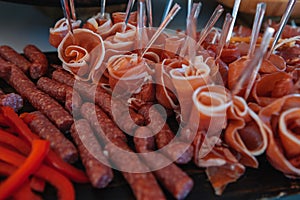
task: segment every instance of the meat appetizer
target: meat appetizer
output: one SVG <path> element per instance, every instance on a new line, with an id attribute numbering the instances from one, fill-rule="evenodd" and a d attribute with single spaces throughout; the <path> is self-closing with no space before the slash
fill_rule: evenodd
<path id="1" fill-rule="evenodd" d="M 70 179 L 81 183 L 89 182 L 95 188 L 110 187 L 118 170 L 130 187 L 135 199 L 167 199 L 169 195 L 176 199 L 186 199 L 196 186 L 198 176 L 192 177 L 184 168 L 191 165 L 193 169 L 202 171 L 217 196 L 226 192 L 227 185 L 239 181 L 249 168 L 260 169 L 260 158 L 266 158 L 266 162 L 289 178 L 300 178 L 299 146 L 300 118 L 300 28 L 283 24 L 287 21 L 282 19 L 280 23 L 265 21 L 265 29 L 260 29 L 263 23 L 265 4 L 259 2 L 252 29 L 235 25 L 236 15 L 227 13 L 221 29 L 213 27 L 224 10 L 220 4 L 203 30 L 197 31 L 197 18 L 200 12 L 201 3 L 194 3 L 188 11 L 186 31 L 165 31 L 166 26 L 181 8 L 176 3 L 171 10 L 166 9 L 165 17 L 158 28 L 152 27 L 151 7 L 148 1 L 138 1 L 137 11 L 131 12 L 133 1 L 129 1 L 127 12 L 99 13 L 89 18 L 81 26 L 81 20 L 77 20 L 75 15 L 60 19 L 50 31 L 49 40 L 51 45 L 56 47 L 61 66 L 55 69 L 51 68 L 45 55 L 35 45 L 27 45 L 24 49 L 24 57 L 9 46 L 0 46 L 0 78 L 14 89 L 16 93 L 4 94 L 0 89 L 0 137 L 0 150 L 12 155 L 10 148 L 19 148 L 22 155 L 15 155 L 23 162 L 30 151 L 28 144 L 17 137 L 14 147 L 9 147 L 9 139 L 19 136 L 26 138 L 31 145 L 31 151 L 35 150 L 34 140 L 40 137 L 48 141 L 43 145 L 47 162 Z M 20 164 L 7 158 L 0 153 L 0 174 L 12 175 L 19 169 L 3 170 L 3 166 Z M 29 174 L 22 183 L 22 188 L 18 190 L 14 188 L 8 191 L 18 191 L 16 194 L 5 192 L 0 186 L 0 199 L 10 196 L 17 198 L 21 190 L 28 190 Z M 86 174 L 69 166 L 65 168 L 55 162 L 60 159 L 74 164 L 78 158 Z M 22 108 L 23 98 L 35 111 L 21 114 L 19 118 L 11 109 L 18 111 Z M 47 181 L 42 171 L 49 166 L 42 163 L 36 172 L 32 171 L 32 175 Z M 67 179 L 61 178 L 67 188 L 75 194 Z M 18 127 L 11 119 L 21 120 L 22 128 Z M 34 193 L 28 192 L 29 197 L 36 198 Z M 31 131 L 37 135 L 31 136 Z"/>

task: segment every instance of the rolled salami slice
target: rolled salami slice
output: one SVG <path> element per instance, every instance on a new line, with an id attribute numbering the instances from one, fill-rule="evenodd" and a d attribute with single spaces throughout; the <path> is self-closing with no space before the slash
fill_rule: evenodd
<path id="1" fill-rule="evenodd" d="M 209 74 L 210 74 L 210 69 L 207 64 L 203 62 L 203 56 L 195 56 L 195 65 L 190 64 L 188 65 L 183 64 L 180 68 L 171 69 L 170 72 L 171 79 L 176 91 L 180 106 L 180 117 L 183 124 L 188 122 L 193 103 L 192 102 L 192 94 L 197 88 L 201 86 L 210 84 L 211 82 Z"/>
<path id="2" fill-rule="evenodd" d="M 111 28 L 112 24 L 112 21 L 109 14 L 107 13 L 105 13 L 104 17 L 102 17 L 100 12 L 88 19 L 87 20 L 85 24 L 84 23 L 83 28 L 86 28 L 91 30 L 96 33 L 100 34 L 107 31 Z"/>

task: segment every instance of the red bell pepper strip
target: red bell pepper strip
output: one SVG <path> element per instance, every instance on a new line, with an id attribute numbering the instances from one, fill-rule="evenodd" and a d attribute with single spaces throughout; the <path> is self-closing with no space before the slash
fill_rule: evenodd
<path id="1" fill-rule="evenodd" d="M 79 183 L 87 183 L 90 181 L 84 172 L 84 171 L 78 169 L 62 160 L 56 153 L 51 150 L 50 150 L 48 154 L 46 159 L 49 164 L 54 167 L 65 175 L 73 181 Z M 2 107 L 1 110 L 0 114 L 1 116 L 1 112 L 5 118 L 8 122 L 9 126 L 13 127 L 20 136 L 20 137 L 25 138 L 28 142 L 32 142 L 33 139 L 37 139 L 40 137 L 35 134 L 33 134 L 25 122 L 16 114 L 12 108 L 8 107 Z M 24 118 L 28 116 L 26 115 L 31 115 L 29 114 L 25 114 L 21 116 Z"/>
<path id="2" fill-rule="evenodd" d="M 0 129 L 0 142 L 7 144 L 14 147 L 15 149 L 16 150 L 26 156 L 30 153 L 31 147 L 25 142 L 21 139 L 15 136 L 10 133 L 9 133 L 4 130 Z"/>
<path id="3" fill-rule="evenodd" d="M 13 195 L 14 199 L 24 199 L 37 200 L 41 200 L 41 197 L 31 191 L 31 189 L 28 180 L 26 180 L 26 181 Z M 2 175 L 9 176 L 14 173 L 17 169 L 18 168 L 14 166 L 0 161 L 0 174 Z"/>
<path id="4" fill-rule="evenodd" d="M 14 111 L 11 107 L 4 106 L 2 107 L 1 108 L 1 112 L 6 121 L 6 122 L 10 127 L 14 129 L 19 136 L 23 138 L 30 143 L 35 139 L 39 139 L 39 136 L 31 132 L 31 131 L 29 128 L 19 116 Z"/>
<path id="5" fill-rule="evenodd" d="M 73 166 L 62 160 L 62 158 L 57 155 L 54 151 L 49 151 L 48 155 L 46 159 L 47 163 L 49 164 L 55 168 L 73 181 L 77 183 L 89 183 L 89 180 L 84 171 L 80 170 Z"/>
<path id="6" fill-rule="evenodd" d="M 55 187 L 56 187 L 58 194 L 59 199 L 64 200 L 74 200 L 75 198 L 75 193 L 74 188 L 71 182 L 63 175 L 54 169 L 43 164 L 42 164 L 38 170 L 34 173 L 34 175 L 45 180 Z M 26 158 L 18 153 L 4 148 L 0 146 L 0 159 L 15 166 L 19 166 L 23 163 L 25 162 Z"/>
<path id="7" fill-rule="evenodd" d="M 46 184 L 44 179 L 38 178 L 40 177 L 33 176 L 30 180 L 30 187 L 35 191 L 40 192 L 44 192 Z"/>
<path id="8" fill-rule="evenodd" d="M 49 145 L 50 147 L 49 141 L 43 140 L 33 140 L 32 145 L 32 149 L 28 157 L 22 165 L 10 176 L 0 185 L 0 199 L 5 199 L 12 195 L 28 178 L 28 177 L 36 171 L 40 166 L 47 154 L 49 150 Z M 3 152 L 0 153 L 1 155 Z"/>
<path id="9" fill-rule="evenodd" d="M 7 125 L 4 117 L 3 114 L 0 113 L 0 126 L 6 126 Z"/>

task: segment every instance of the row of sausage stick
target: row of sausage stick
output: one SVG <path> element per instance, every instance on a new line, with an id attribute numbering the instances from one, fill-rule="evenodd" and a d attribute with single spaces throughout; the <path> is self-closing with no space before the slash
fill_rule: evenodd
<path id="1" fill-rule="evenodd" d="M 49 64 L 46 57 L 39 49 L 32 45 L 28 45 L 24 50 L 25 58 L 8 46 L 0 46 L 0 78 L 6 81 L 23 99 L 31 104 L 36 111 L 22 115 L 24 120 L 33 132 L 37 133 L 41 137 L 49 140 L 53 149 L 67 162 L 74 163 L 80 158 L 92 185 L 97 188 L 104 188 L 113 180 L 113 170 L 106 163 L 121 169 L 123 176 L 129 184 L 134 194 L 137 199 L 166 199 L 159 185 L 158 181 L 177 199 L 184 199 L 192 189 L 193 181 L 177 164 L 187 163 L 192 159 L 193 153 L 192 145 L 186 149 L 186 144 L 179 140 L 164 151 L 155 153 L 155 159 L 147 156 L 130 156 L 126 152 L 148 153 L 164 147 L 174 139 L 175 135 L 157 110 L 151 109 L 152 103 L 146 103 L 138 110 L 129 107 L 130 117 L 126 113 L 127 109 L 115 109 L 118 113 L 112 113 L 112 107 L 121 108 L 126 108 L 121 100 L 112 101 L 111 95 L 102 86 L 74 80 L 74 76 L 59 68 L 46 76 Z M 151 172 L 157 164 L 157 160 L 175 160 L 175 163 Z M 134 143 L 134 147 L 128 146 L 128 136 L 123 132 L 132 131 L 136 137 L 131 138 Z M 148 173 L 132 173 L 127 170 L 139 168 Z M 70 131 L 73 142 L 67 139 L 64 134 Z M 121 149 L 126 153 L 117 152 L 115 146 Z M 161 130 L 156 130 L 159 124 L 164 124 Z M 118 126 L 115 120 L 114 115 L 118 115 Z M 132 119 L 134 123 L 129 123 L 128 116 Z M 88 149 L 93 149 L 93 155 Z M 100 162 L 99 159 L 105 162 Z"/>

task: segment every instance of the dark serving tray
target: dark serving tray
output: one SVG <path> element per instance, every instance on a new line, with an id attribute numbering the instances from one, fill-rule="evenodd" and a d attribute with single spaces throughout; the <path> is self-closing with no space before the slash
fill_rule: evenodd
<path id="1" fill-rule="evenodd" d="M 199 199 L 224 200 L 232 200 L 241 199 L 245 200 L 252 199 L 276 199 L 280 197 L 293 197 L 296 199 L 300 199 L 300 180 L 287 178 L 280 172 L 276 170 L 269 164 L 264 155 L 263 155 L 258 158 L 260 164 L 258 169 L 247 168 L 245 173 L 237 182 L 229 184 L 225 190 L 222 196 L 216 196 L 207 178 L 203 169 L 199 168 L 192 164 L 184 165 L 180 167 L 187 172 L 194 181 L 194 185 L 193 189 L 186 199 L 187 200 Z M 95 189 L 89 184 L 74 184 L 76 195 L 76 199 L 80 200 L 117 199 L 135 199 L 129 186 L 119 171 L 114 170 L 114 179 L 105 189 Z M 45 191 L 43 194 L 44 199 L 50 200 L 57 199 L 56 191 L 52 186 L 47 186 Z M 46 53 L 50 63 L 55 64 L 61 64 L 56 53 L 50 52 L 52 53 Z M 7 85 L 4 81 L 0 79 L 0 85 L 3 90 L 7 92 L 15 91 Z M 26 112 L 31 111 L 34 109 L 26 102 L 24 108 L 19 112 Z M 174 199 L 171 194 L 164 190 L 165 195 L 169 199 Z"/>

